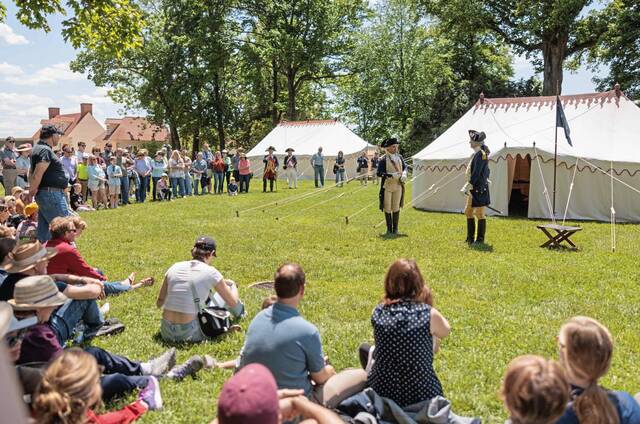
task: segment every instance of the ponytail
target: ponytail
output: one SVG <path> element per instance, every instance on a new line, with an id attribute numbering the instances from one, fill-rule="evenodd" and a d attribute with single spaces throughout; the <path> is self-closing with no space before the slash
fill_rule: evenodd
<path id="1" fill-rule="evenodd" d="M 481 147 L 481 148 L 486 154 L 488 157 L 490 154 L 490 150 L 486 144 L 483 144 Z"/>
<path id="2" fill-rule="evenodd" d="M 581 393 L 573 402 L 573 407 L 580 424 L 619 424 L 619 419 L 617 410 L 610 400 L 606 390 L 596 384 L 592 384 Z"/>

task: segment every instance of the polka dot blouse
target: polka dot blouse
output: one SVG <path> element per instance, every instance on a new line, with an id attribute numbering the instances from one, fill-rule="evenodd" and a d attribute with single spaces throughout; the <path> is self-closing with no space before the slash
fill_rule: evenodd
<path id="1" fill-rule="evenodd" d="M 443 395 L 441 384 L 433 368 L 433 340 L 430 330 L 430 305 L 421 303 L 402 301 L 388 305 L 379 305 L 375 308 L 371 320 L 374 332 L 375 348 L 373 355 L 375 361 L 368 378 L 368 383 L 379 395 L 392 399 L 402 407 Z"/>

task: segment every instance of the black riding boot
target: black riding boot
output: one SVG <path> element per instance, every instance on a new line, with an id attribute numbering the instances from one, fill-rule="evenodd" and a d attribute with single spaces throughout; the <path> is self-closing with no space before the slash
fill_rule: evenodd
<path id="1" fill-rule="evenodd" d="M 385 211 L 385 218 L 387 229 L 387 234 L 392 234 L 393 230 L 392 214 L 390 213 L 386 213 Z"/>
<path id="2" fill-rule="evenodd" d="M 393 234 L 398 234 L 398 226 L 400 213 L 398 210 L 397 212 L 393 212 L 392 221 L 392 230 Z"/>
<path id="3" fill-rule="evenodd" d="M 267 181 L 267 179 L 263 179 L 263 193 L 266 193 Z"/>
<path id="4" fill-rule="evenodd" d="M 475 230 L 475 218 L 467 218 L 467 236 L 466 241 L 469 245 L 470 244 L 474 242 Z"/>
<path id="5" fill-rule="evenodd" d="M 477 234 L 476 243 L 484 243 L 486 230 L 486 219 L 479 219 L 478 222 L 478 230 Z"/>
<path id="6" fill-rule="evenodd" d="M 270 192 L 273 192 L 274 188 L 274 180 L 272 180 L 274 179 L 270 180 Z"/>

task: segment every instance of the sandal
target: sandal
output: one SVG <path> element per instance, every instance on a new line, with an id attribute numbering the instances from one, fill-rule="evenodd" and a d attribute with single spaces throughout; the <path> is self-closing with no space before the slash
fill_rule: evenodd
<path id="1" fill-rule="evenodd" d="M 155 281 L 154 277 L 149 277 L 142 279 L 139 283 L 141 287 L 150 287 L 154 285 Z"/>
<path id="2" fill-rule="evenodd" d="M 132 272 L 122 283 L 126 285 L 133 286 L 135 282 L 136 272 Z"/>

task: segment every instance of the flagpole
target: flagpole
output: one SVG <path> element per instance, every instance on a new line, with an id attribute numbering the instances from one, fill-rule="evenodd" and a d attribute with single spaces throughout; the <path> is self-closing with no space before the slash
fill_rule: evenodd
<path id="1" fill-rule="evenodd" d="M 557 122 L 557 118 L 556 119 L 555 132 L 554 162 L 553 183 L 553 199 L 552 206 L 553 220 L 555 220 L 556 210 L 556 185 L 557 163 L 557 151 L 558 145 L 557 138 L 558 131 Z M 559 80 L 556 87 L 556 116 L 558 116 L 558 105 L 560 101 L 559 96 Z"/>

